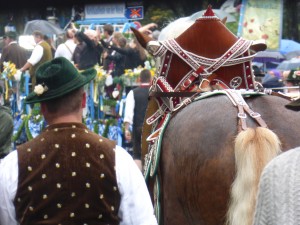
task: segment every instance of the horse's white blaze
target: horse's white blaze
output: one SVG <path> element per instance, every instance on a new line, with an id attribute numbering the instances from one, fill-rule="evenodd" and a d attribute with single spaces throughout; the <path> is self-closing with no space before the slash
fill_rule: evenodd
<path id="1" fill-rule="evenodd" d="M 227 225 L 252 225 L 256 200 L 258 185 L 261 173 L 265 165 L 273 158 L 281 152 L 281 144 L 276 134 L 267 128 L 258 127 L 257 129 L 249 128 L 244 131 L 240 132 L 236 138 L 235 143 L 236 178 L 232 185 L 230 204 L 227 216 Z"/>

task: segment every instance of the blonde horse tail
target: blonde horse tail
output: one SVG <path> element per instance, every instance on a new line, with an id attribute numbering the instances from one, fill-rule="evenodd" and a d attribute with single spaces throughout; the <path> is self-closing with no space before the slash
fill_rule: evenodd
<path id="1" fill-rule="evenodd" d="M 229 209 L 227 215 L 227 225 L 252 225 L 254 214 L 258 185 L 261 173 L 265 165 L 273 158 L 281 152 L 281 144 L 276 134 L 267 128 L 259 127 L 254 129 L 250 128 L 239 133 L 235 140 L 235 150 L 236 172 L 236 177 L 232 185 Z"/>

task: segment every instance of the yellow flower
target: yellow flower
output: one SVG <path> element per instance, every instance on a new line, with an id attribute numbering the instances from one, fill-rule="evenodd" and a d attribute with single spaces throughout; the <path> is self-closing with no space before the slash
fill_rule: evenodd
<path id="1" fill-rule="evenodd" d="M 10 62 L 4 62 L 3 65 L 3 71 L 4 77 L 5 75 L 7 79 L 14 80 L 14 75 L 15 75 L 17 71 L 16 66 L 15 64 L 9 61 Z"/>

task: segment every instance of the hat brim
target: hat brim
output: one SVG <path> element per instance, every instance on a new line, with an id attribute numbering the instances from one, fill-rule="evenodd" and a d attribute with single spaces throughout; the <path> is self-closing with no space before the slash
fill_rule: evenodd
<path id="1" fill-rule="evenodd" d="M 27 96 L 25 100 L 25 104 L 29 104 L 41 102 L 58 98 L 71 92 L 72 91 L 77 89 L 83 86 L 88 83 L 93 79 L 95 78 L 97 71 L 93 68 L 92 68 L 79 72 L 79 76 L 75 79 L 61 87 L 57 89 L 53 90 L 48 90 L 44 93 L 42 95 L 38 95 L 34 92 L 32 92 Z"/>
<path id="2" fill-rule="evenodd" d="M 300 98 L 296 100 L 291 102 L 284 106 L 286 107 L 286 108 L 297 111 L 300 111 Z"/>

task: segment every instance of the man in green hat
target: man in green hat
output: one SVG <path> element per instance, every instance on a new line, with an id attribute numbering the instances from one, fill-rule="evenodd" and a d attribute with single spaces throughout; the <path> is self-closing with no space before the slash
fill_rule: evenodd
<path id="1" fill-rule="evenodd" d="M 10 145 L 12 144 L 11 140 L 13 132 L 13 120 L 10 109 L 8 107 L 0 105 L 0 160 L 6 156 L 11 150 L 12 146 Z"/>
<path id="2" fill-rule="evenodd" d="M 300 111 L 300 98 L 298 99 L 293 101 L 286 105 L 285 107 L 292 110 L 296 111 Z"/>
<path id="3" fill-rule="evenodd" d="M 102 137 L 88 129 L 82 122 L 82 111 L 86 101 L 86 97 L 83 86 L 91 81 L 96 76 L 96 70 L 92 68 L 80 73 L 65 57 L 59 57 L 41 65 L 36 72 L 37 82 L 33 92 L 28 95 L 25 101 L 28 104 L 40 102 L 41 106 L 41 111 L 48 125 L 37 137 L 28 142 L 17 147 L 17 149 L 4 158 L 0 165 L 0 224 L 18 225 L 31 224 L 113 224 L 134 225 L 143 224 L 156 225 L 157 223 L 149 194 L 143 176 L 129 154 L 114 142 Z"/>
<path id="4" fill-rule="evenodd" d="M 3 71 L 3 62 L 9 62 L 9 61 L 15 64 L 17 69 L 19 69 L 26 63 L 27 57 L 27 51 L 22 47 L 18 44 L 17 39 L 17 33 L 12 31 L 5 33 L 4 37 L 3 37 L 5 45 L 2 51 L 2 53 L 0 61 L 1 71 Z"/>

